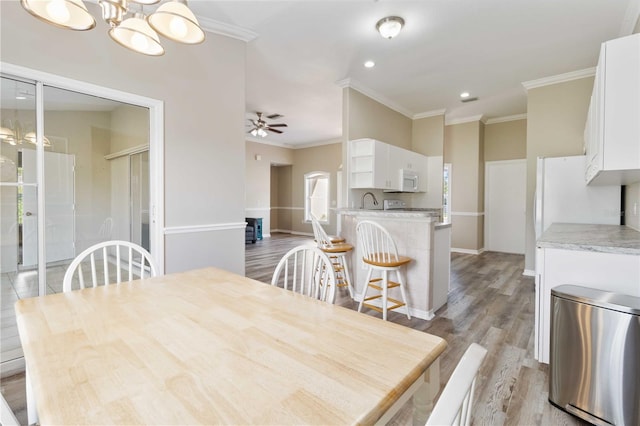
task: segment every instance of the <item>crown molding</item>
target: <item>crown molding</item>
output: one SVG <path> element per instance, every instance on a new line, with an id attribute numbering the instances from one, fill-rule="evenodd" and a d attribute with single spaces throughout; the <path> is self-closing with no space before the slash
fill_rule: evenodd
<path id="1" fill-rule="evenodd" d="M 293 146 L 288 145 L 282 142 L 276 142 L 268 140 L 261 138 L 250 136 L 246 136 L 245 139 L 247 141 L 268 145 L 284 148 L 293 149 Z"/>
<path id="2" fill-rule="evenodd" d="M 540 79 L 523 82 L 522 83 L 526 91 L 533 89 L 550 85 L 562 83 L 593 76 L 595 75 L 596 67 L 565 73 L 553 76 L 545 77 Z"/>
<path id="3" fill-rule="evenodd" d="M 450 120 L 445 118 L 445 125 L 453 125 L 479 121 L 483 123 L 485 123 L 485 118 L 483 114 L 479 114 L 481 115 L 476 115 L 474 116 L 451 119 Z"/>
<path id="4" fill-rule="evenodd" d="M 446 111 L 446 109 L 440 109 L 438 110 L 429 111 L 417 114 L 416 114 L 412 117 L 415 121 L 417 119 L 428 118 L 433 117 L 441 115 L 445 115 Z"/>
<path id="5" fill-rule="evenodd" d="M 640 22 L 640 1 L 636 0 L 630 0 L 624 17 L 621 26 L 619 33 L 619 37 L 627 36 L 632 34 L 634 30 L 637 23 Z"/>
<path id="6" fill-rule="evenodd" d="M 258 37 L 258 33 L 245 28 L 204 17 L 197 17 L 199 23 L 203 30 L 212 33 L 236 39 L 246 42 L 250 42 Z"/>
<path id="7" fill-rule="evenodd" d="M 414 114 L 410 111 L 406 109 L 382 95 L 367 87 L 363 84 L 351 78 L 347 78 L 334 83 L 341 88 L 351 88 L 369 97 L 387 107 L 411 119 L 413 119 Z"/>
<path id="8" fill-rule="evenodd" d="M 318 141 L 301 144 L 292 145 L 290 144 L 279 142 L 275 142 L 259 138 L 249 136 L 245 138 L 246 141 L 289 149 L 294 149 L 292 150 L 308 148 L 319 146 L 330 145 L 338 143 L 342 143 L 342 139 L 338 138 L 329 140 Z"/>
<path id="9" fill-rule="evenodd" d="M 486 120 L 485 124 L 493 124 L 514 121 L 527 119 L 527 115 L 525 112 L 524 114 L 520 114 L 493 118 Z"/>

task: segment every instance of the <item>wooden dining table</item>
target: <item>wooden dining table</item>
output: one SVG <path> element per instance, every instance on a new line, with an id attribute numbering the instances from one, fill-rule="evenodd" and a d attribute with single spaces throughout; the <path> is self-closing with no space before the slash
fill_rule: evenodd
<path id="1" fill-rule="evenodd" d="M 41 424 L 279 424 L 384 424 L 414 395 L 415 414 L 422 422 L 439 387 L 439 357 L 447 346 L 442 338 L 317 300 L 216 268 L 207 268 L 124 283 L 20 300 L 15 304 L 19 333 Z"/>

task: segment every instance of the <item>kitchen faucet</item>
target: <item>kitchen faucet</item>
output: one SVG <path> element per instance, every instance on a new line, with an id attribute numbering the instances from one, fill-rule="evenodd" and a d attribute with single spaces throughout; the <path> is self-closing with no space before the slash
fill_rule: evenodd
<path id="1" fill-rule="evenodd" d="M 365 192 L 362 197 L 361 202 L 361 209 L 365 209 L 364 208 L 365 197 L 368 195 L 372 195 L 370 196 L 372 197 L 374 206 L 378 206 L 378 202 L 375 196 L 372 192 Z"/>

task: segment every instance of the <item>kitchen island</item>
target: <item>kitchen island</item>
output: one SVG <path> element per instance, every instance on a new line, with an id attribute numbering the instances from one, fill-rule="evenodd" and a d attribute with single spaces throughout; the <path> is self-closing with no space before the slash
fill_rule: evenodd
<path id="1" fill-rule="evenodd" d="M 367 269 L 361 260 L 356 232 L 357 223 L 363 220 L 371 220 L 379 223 L 387 229 L 395 241 L 400 255 L 411 257 L 413 261 L 405 267 L 405 274 L 409 312 L 411 316 L 427 320 L 434 318 L 435 311 L 446 303 L 449 289 L 449 275 L 450 259 L 449 254 L 451 225 L 439 223 L 440 209 L 371 210 L 357 209 L 338 211 L 341 227 L 340 234 L 355 246 L 352 257 L 351 276 L 355 300 L 360 301 L 363 296 Z M 389 296 L 400 300 L 399 288 L 389 290 Z M 405 307 L 395 310 L 399 312 L 406 312 Z"/>
<path id="2" fill-rule="evenodd" d="M 599 290 L 640 297 L 640 232 L 626 226 L 589 224 L 553 223 L 537 240 L 536 263 L 535 356 L 538 362 L 549 363 L 551 289 L 559 285 L 568 284 L 591 288 Z"/>

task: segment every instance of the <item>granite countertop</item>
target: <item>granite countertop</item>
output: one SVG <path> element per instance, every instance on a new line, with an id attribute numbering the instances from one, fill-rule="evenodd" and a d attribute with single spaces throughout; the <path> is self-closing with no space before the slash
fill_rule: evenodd
<path id="1" fill-rule="evenodd" d="M 640 232 L 626 226 L 612 225 L 578 224 L 566 223 L 553 223 L 542 235 L 537 241 L 537 246 L 543 248 L 555 248 L 610 253 L 640 255 Z"/>
<path id="2" fill-rule="evenodd" d="M 440 218 L 440 209 L 424 209 L 408 208 L 406 209 L 391 210 L 375 209 L 340 209 L 337 213 L 358 216 L 382 216 L 387 217 L 410 218 L 429 218 L 433 221 L 438 221 Z"/>

